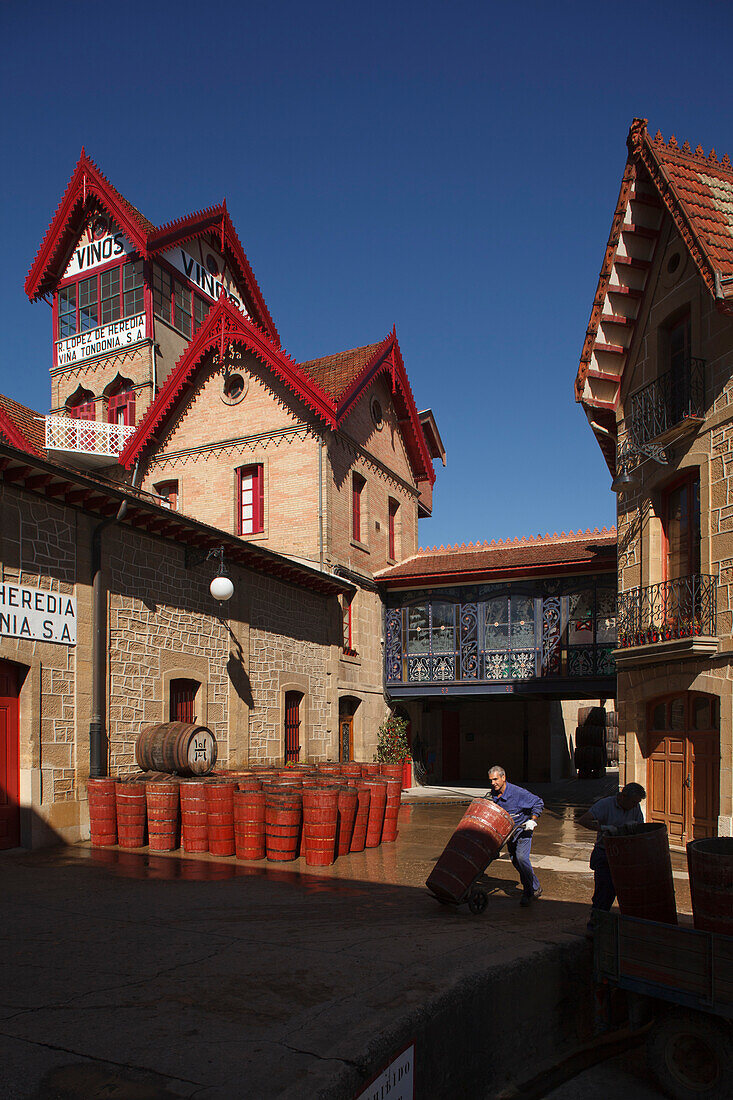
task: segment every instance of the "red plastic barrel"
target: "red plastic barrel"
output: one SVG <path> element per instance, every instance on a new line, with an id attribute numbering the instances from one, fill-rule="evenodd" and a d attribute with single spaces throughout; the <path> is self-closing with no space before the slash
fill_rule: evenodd
<path id="1" fill-rule="evenodd" d="M 398 816 L 401 801 L 402 783 L 401 777 L 386 777 L 387 794 L 382 835 L 382 842 L 391 842 L 396 841 Z"/>
<path id="2" fill-rule="evenodd" d="M 440 899 L 455 902 L 461 901 L 475 878 L 482 873 L 514 830 L 514 821 L 508 813 L 489 799 L 477 799 L 472 802 L 449 841 L 427 880 L 426 885 Z"/>
<path id="3" fill-rule="evenodd" d="M 670 924 L 678 924 L 667 830 L 663 823 L 653 822 L 623 827 L 623 834 L 605 839 L 605 849 L 621 913 L 625 915 Z"/>
<path id="4" fill-rule="evenodd" d="M 169 780 L 167 781 L 151 781 L 146 784 L 146 795 L 148 826 L 148 842 L 150 850 L 159 851 L 173 851 L 178 845 L 179 784 Z"/>
<path id="5" fill-rule="evenodd" d="M 356 780 L 356 787 L 358 802 L 350 848 L 351 852 L 364 852 L 371 799 L 371 788 L 367 786 L 361 786 L 361 780 Z"/>
<path id="6" fill-rule="evenodd" d="M 733 838 L 719 838 L 693 840 L 687 844 L 687 854 L 694 923 L 696 929 L 733 936 Z"/>
<path id="7" fill-rule="evenodd" d="M 124 848 L 135 848 L 144 846 L 145 842 L 146 820 L 146 797 L 145 792 L 146 784 L 142 782 L 126 782 L 116 784 L 116 805 L 118 840 L 119 845 Z"/>
<path id="8" fill-rule="evenodd" d="M 342 786 L 338 792 L 338 809 L 336 851 L 338 856 L 349 854 L 353 831 L 358 805 L 358 794 L 356 789 L 348 786 Z"/>
<path id="9" fill-rule="evenodd" d="M 205 791 L 208 781 L 201 779 L 183 780 L 179 787 L 181 818 L 181 830 L 182 844 L 184 851 L 188 853 L 208 851 L 208 839 L 206 797 Z"/>
<path id="10" fill-rule="evenodd" d="M 339 791 L 334 788 L 308 787 L 303 789 L 303 849 L 307 866 L 330 866 L 335 860 Z"/>
<path id="11" fill-rule="evenodd" d="M 265 831 L 265 794 L 261 791 L 239 791 L 235 792 L 233 805 L 236 855 L 238 859 L 256 860 L 264 859 L 266 854 Z"/>
<path id="12" fill-rule="evenodd" d="M 361 787 L 368 786 L 371 791 L 371 798 L 366 838 L 366 848 L 378 847 L 381 842 L 386 804 L 387 785 L 385 780 L 375 777 L 369 777 L 358 781 Z"/>
<path id="13" fill-rule="evenodd" d="M 271 861 L 289 861 L 297 858 L 302 820 L 302 791 L 292 788 L 288 791 L 265 791 L 265 834 L 267 859 Z"/>
<path id="14" fill-rule="evenodd" d="M 205 787 L 209 851 L 213 854 L 223 856 L 230 856 L 235 854 L 233 807 L 233 799 L 236 788 L 236 780 L 210 780 Z"/>
<path id="15" fill-rule="evenodd" d="M 90 840 L 92 845 L 99 846 L 108 846 L 117 844 L 116 792 L 117 782 L 115 778 L 106 777 L 102 778 L 89 778 L 87 784 L 90 824 Z"/>

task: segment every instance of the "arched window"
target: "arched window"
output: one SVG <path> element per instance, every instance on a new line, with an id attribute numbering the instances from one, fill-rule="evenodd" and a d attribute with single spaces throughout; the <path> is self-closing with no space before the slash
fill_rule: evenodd
<path id="1" fill-rule="evenodd" d="M 95 405 L 94 394 L 90 391 L 79 386 L 75 392 L 66 400 L 65 407 L 66 415 L 73 418 L 88 420 L 95 420 Z"/>
<path id="2" fill-rule="evenodd" d="M 108 399 L 107 418 L 108 422 L 128 426 L 135 426 L 135 391 L 133 381 L 118 374 L 110 385 L 105 388 L 104 393 Z"/>

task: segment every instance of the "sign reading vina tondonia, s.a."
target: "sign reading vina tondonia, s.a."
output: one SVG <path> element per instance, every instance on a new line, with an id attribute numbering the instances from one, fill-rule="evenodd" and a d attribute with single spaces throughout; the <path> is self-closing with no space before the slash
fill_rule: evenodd
<path id="1" fill-rule="evenodd" d="M 59 644 L 76 645 L 76 598 L 57 593 L 4 582 L 0 584 L 0 637 L 13 637 Z"/>
<path id="2" fill-rule="evenodd" d="M 395 1057 L 390 1063 L 355 1100 L 414 1100 L 414 1043 Z"/>
<path id="3" fill-rule="evenodd" d="M 56 341 L 56 366 L 64 366 L 95 357 L 110 351 L 126 349 L 147 338 L 145 313 L 136 315 L 119 320 Z"/>

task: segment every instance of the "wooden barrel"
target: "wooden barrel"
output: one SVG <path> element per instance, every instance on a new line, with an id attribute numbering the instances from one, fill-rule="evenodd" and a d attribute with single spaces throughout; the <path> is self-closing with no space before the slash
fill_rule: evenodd
<path id="1" fill-rule="evenodd" d="M 687 845 L 687 855 L 694 924 L 696 929 L 733 936 L 733 838 L 718 837 L 691 841 Z"/>
<path id="2" fill-rule="evenodd" d="M 138 765 L 143 769 L 193 776 L 209 774 L 215 766 L 218 752 L 216 740 L 208 727 L 182 722 L 169 722 L 149 726 L 142 729 L 137 739 L 135 752 Z"/>
<path id="3" fill-rule="evenodd" d="M 585 724 L 587 725 L 576 727 L 576 746 L 580 747 L 591 746 L 604 746 L 606 738 L 606 727 L 604 726 Z"/>
<path id="4" fill-rule="evenodd" d="M 464 815 L 426 881 L 428 888 L 440 899 L 457 903 L 463 898 L 472 883 L 496 856 L 514 829 L 514 820 L 504 809 L 489 799 L 480 798 L 473 801 Z"/>
<path id="5" fill-rule="evenodd" d="M 298 854 L 302 821 L 302 790 L 293 787 L 283 790 L 265 789 L 265 832 L 266 854 L 268 860 L 281 862 L 294 860 Z"/>
<path id="6" fill-rule="evenodd" d="M 235 855 L 233 806 L 234 794 L 237 785 L 235 780 L 210 780 L 205 785 L 205 792 L 207 812 L 207 826 L 209 850 L 212 854 L 223 856 Z"/>
<path id="7" fill-rule="evenodd" d="M 387 788 L 386 781 L 380 777 L 372 776 L 359 781 L 360 786 L 368 786 L 371 791 L 371 798 L 366 838 L 366 848 L 378 847 L 381 841 L 386 806 Z"/>
<path id="8" fill-rule="evenodd" d="M 239 790 L 253 792 L 262 790 L 262 783 L 259 779 L 252 777 L 254 778 L 242 778 L 238 779 L 237 784 Z"/>
<path id="9" fill-rule="evenodd" d="M 356 788 L 348 786 L 342 786 L 338 792 L 338 809 L 336 847 L 336 854 L 339 856 L 349 854 L 358 804 L 358 794 Z"/>
<path id="10" fill-rule="evenodd" d="M 604 707 L 580 707 L 578 710 L 578 725 L 590 724 L 597 725 L 605 725 L 606 719 L 606 712 Z"/>
<path id="11" fill-rule="evenodd" d="M 391 842 L 396 841 L 398 816 L 401 802 L 402 782 L 401 777 L 387 777 L 387 794 L 382 835 L 382 842 Z"/>
<path id="12" fill-rule="evenodd" d="M 364 778 L 375 777 L 379 777 L 381 774 L 381 765 L 377 762 L 371 762 L 361 764 L 362 770 L 362 775 Z"/>
<path id="13" fill-rule="evenodd" d="M 148 829 L 148 845 L 152 851 L 171 851 L 178 847 L 179 803 L 179 783 L 169 779 L 161 781 L 151 781 L 146 784 L 146 794 Z"/>
<path id="14" fill-rule="evenodd" d="M 90 843 L 95 846 L 108 846 L 117 844 L 116 793 L 117 779 L 108 777 L 90 777 L 87 782 L 90 824 Z"/>
<path id="15" fill-rule="evenodd" d="M 235 793 L 233 806 L 234 812 L 235 846 L 237 859 L 256 860 L 264 859 L 266 854 L 265 829 L 265 793 L 259 790 L 245 790 L 240 790 Z"/>
<path id="16" fill-rule="evenodd" d="M 362 765 L 355 762 L 343 762 L 341 766 L 341 774 L 346 778 L 360 778 L 362 774 Z"/>
<path id="17" fill-rule="evenodd" d="M 206 798 L 206 781 L 202 779 L 186 779 L 179 784 L 179 792 L 181 816 L 181 831 L 182 845 L 185 853 L 208 852 L 208 836 Z"/>
<path id="18" fill-rule="evenodd" d="M 602 746 L 578 746 L 575 750 L 575 763 L 578 773 L 581 778 L 587 777 L 596 774 L 600 774 L 605 765 L 606 759 L 605 748 Z"/>
<path id="19" fill-rule="evenodd" d="M 667 924 L 678 924 L 667 829 L 663 823 L 653 822 L 622 826 L 620 835 L 604 838 L 605 849 L 621 913 L 626 916 L 658 921 Z"/>
<path id="20" fill-rule="evenodd" d="M 146 829 L 146 783 L 131 781 L 117 784 L 115 790 L 118 839 L 119 846 L 125 848 L 135 848 L 144 846 Z"/>
<path id="21" fill-rule="evenodd" d="M 303 803 L 303 843 L 302 848 L 307 866 L 330 866 L 335 860 L 338 814 L 339 790 L 335 788 L 313 787 L 304 787 L 302 795 Z"/>
<path id="22" fill-rule="evenodd" d="M 397 763 L 380 763 L 380 775 L 384 778 L 398 778 L 401 780 L 403 771 L 402 762 Z"/>
<path id="23" fill-rule="evenodd" d="M 364 851 L 367 831 L 371 798 L 371 789 L 367 786 L 361 786 L 361 780 L 356 780 L 356 786 L 358 801 L 357 810 L 350 848 L 351 853 Z"/>

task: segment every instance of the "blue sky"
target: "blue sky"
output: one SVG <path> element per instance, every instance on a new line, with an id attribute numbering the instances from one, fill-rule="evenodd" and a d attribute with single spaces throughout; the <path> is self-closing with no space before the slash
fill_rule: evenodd
<path id="1" fill-rule="evenodd" d="M 730 105 L 733 8 L 728 2 L 616 2 L 612 8 L 584 3 L 374 2 L 167 3 L 5 2 L 0 6 L 3 184 L 0 384 L 4 392 L 44 412 L 49 405 L 50 309 L 27 303 L 23 282 L 83 145 L 105 174 L 152 221 L 160 223 L 226 198 L 230 211 L 287 351 L 302 360 L 381 339 L 395 323 L 418 408 L 433 407 L 447 449 L 448 468 L 438 467 L 433 519 L 420 522 L 422 546 L 611 525 L 616 512 L 607 469 L 573 393 L 573 383 L 625 159 L 625 138 L 633 116 L 648 117 L 650 129 L 733 155 Z"/>

